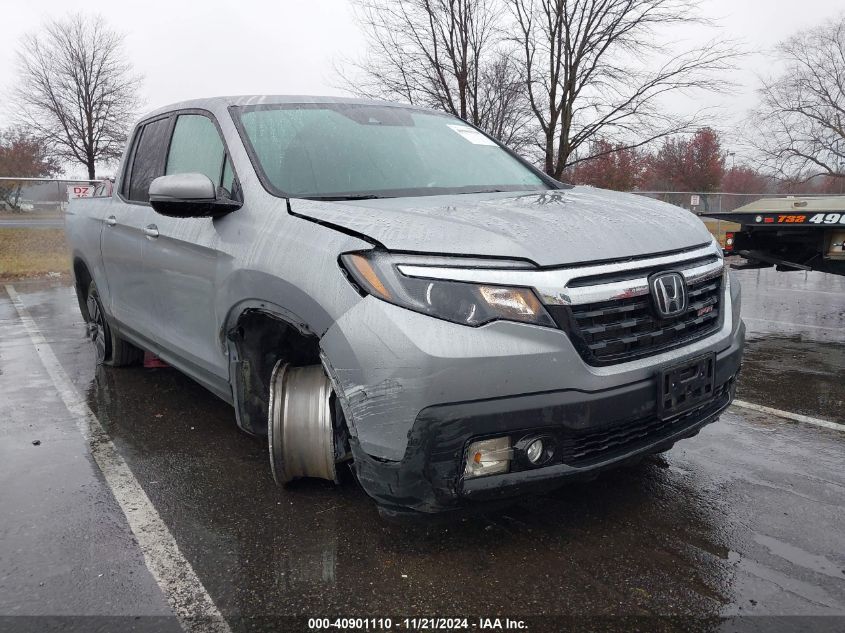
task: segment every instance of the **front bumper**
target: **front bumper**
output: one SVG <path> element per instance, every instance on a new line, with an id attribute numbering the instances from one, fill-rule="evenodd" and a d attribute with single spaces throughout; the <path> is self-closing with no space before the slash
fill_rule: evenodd
<path id="1" fill-rule="evenodd" d="M 370 456 L 353 437 L 352 445 L 356 471 L 361 485 L 387 515 L 467 510 L 487 503 L 552 489 L 574 479 L 588 479 L 605 469 L 639 459 L 645 455 L 666 450 L 679 440 L 697 434 L 702 427 L 716 420 L 733 398 L 744 342 L 744 326 L 740 325 L 729 347 L 716 355 L 716 398 L 691 411 L 662 423 L 657 417 L 657 384 L 654 376 L 637 382 L 587 393 L 570 389 L 433 406 L 420 410 L 409 433 L 404 457 L 399 461 L 388 461 Z M 470 479 L 463 479 L 464 457 L 467 444 L 477 437 L 514 434 L 541 432 L 573 439 L 587 437 L 596 450 L 572 463 L 560 463 L 534 469 Z"/>

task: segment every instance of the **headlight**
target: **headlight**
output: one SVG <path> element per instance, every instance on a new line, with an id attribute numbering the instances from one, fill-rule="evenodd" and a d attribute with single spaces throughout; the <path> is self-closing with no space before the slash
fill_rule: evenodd
<path id="1" fill-rule="evenodd" d="M 348 253 L 341 256 L 341 262 L 356 284 L 365 292 L 385 301 L 422 313 L 453 322 L 471 326 L 479 326 L 495 320 L 505 320 L 523 322 L 555 328 L 555 324 L 531 288 L 509 287 L 417 278 L 404 275 L 396 267 L 401 263 L 430 263 L 434 258 L 440 266 L 445 259 L 410 255 L 400 255 L 374 250 L 365 252 Z M 458 267 L 478 267 L 479 260 L 467 260 L 457 258 L 448 260 L 448 265 Z M 485 261 L 486 267 L 494 267 L 501 264 L 496 262 Z"/>

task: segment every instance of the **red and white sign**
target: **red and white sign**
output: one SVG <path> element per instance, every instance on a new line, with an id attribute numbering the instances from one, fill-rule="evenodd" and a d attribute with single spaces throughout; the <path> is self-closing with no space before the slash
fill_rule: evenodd
<path id="1" fill-rule="evenodd" d="M 94 185 L 69 185 L 67 188 L 67 193 L 68 199 L 93 197 L 96 186 Z"/>

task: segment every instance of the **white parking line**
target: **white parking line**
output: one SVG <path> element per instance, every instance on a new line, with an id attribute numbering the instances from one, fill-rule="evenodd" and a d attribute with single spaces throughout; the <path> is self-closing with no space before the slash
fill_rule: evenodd
<path id="1" fill-rule="evenodd" d="M 797 323 L 761 318 L 742 316 L 743 321 L 753 321 L 778 325 L 783 325 L 798 328 L 802 328 L 823 330 L 841 332 L 843 328 L 839 327 L 831 327 Z"/>
<path id="2" fill-rule="evenodd" d="M 64 404 L 73 417 L 80 431 L 87 440 L 93 457 L 124 514 L 143 554 L 147 566 L 161 589 L 184 630 L 191 632 L 210 631 L 217 633 L 231 633 L 230 628 L 191 566 L 182 554 L 176 542 L 150 500 L 96 417 L 74 386 L 12 285 L 6 285 L 5 288 L 43 364 Z"/>
<path id="3" fill-rule="evenodd" d="M 777 409 L 740 400 L 734 400 L 732 405 L 752 410 L 799 422 L 810 424 L 822 427 L 845 432 L 845 425 L 822 419 L 812 417 Z"/>

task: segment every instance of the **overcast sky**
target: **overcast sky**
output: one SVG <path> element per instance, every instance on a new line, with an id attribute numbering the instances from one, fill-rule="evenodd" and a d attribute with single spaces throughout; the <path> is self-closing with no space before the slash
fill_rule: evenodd
<path id="1" fill-rule="evenodd" d="M 147 110 L 187 98 L 228 94 L 270 93 L 285 94 L 342 94 L 333 68 L 345 58 L 357 56 L 365 49 L 365 41 L 355 25 L 349 0 L 264 0 L 182 2 L 178 0 L 114 0 L 110 2 L 87 2 L 79 0 L 8 0 L 3 11 L 4 30 L 0 43 L 0 104 L 8 104 L 7 96 L 15 81 L 15 52 L 22 34 L 35 30 L 44 19 L 74 11 L 102 14 L 113 27 L 126 33 L 126 48 L 137 71 L 144 76 L 141 92 Z M 744 41 L 745 49 L 754 53 L 745 59 L 731 79 L 742 86 L 734 95 L 706 98 L 706 103 L 725 108 L 721 120 L 725 129 L 754 104 L 755 73 L 775 71 L 767 52 L 779 41 L 797 30 L 827 21 L 843 10 L 843 0 L 703 0 L 702 13 L 720 26 L 716 32 L 698 28 L 671 34 L 683 42 L 704 39 L 716 34 Z M 0 108 L 0 125 L 8 123 L 8 112 Z"/>

